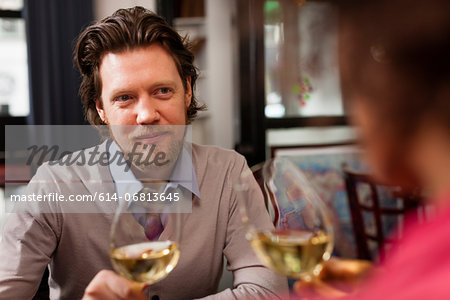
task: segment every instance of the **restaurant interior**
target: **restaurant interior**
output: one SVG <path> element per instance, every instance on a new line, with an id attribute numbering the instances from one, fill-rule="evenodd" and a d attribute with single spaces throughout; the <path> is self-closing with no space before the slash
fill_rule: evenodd
<path id="1" fill-rule="evenodd" d="M 413 212 L 423 221 L 432 213 L 432 208 L 419 205 L 424 196 L 423 191 L 412 192 L 373 180 L 370 167 L 362 160 L 363 150 L 358 144 L 358 131 L 348 118 L 351 113 L 341 93 L 338 60 L 338 16 L 331 0 L 125 0 L 48 0 L 44 1 L 0 0 L 0 117 L 2 121 L 1 151 L 0 240 L 3 226 L 9 214 L 6 208 L 8 196 L 8 173 L 21 172 L 8 165 L 8 126 L 37 125 L 88 125 L 83 113 L 78 92 L 81 79 L 73 61 L 74 42 L 82 28 L 109 15 L 118 9 L 139 5 L 158 13 L 183 36 L 187 36 L 191 42 L 199 75 L 196 88 L 197 100 L 207 107 L 192 124 L 192 141 L 197 144 L 212 145 L 237 151 L 245 157 L 263 191 L 268 191 L 263 162 L 278 158 L 286 158 L 301 171 L 327 210 L 334 237 L 333 256 L 379 263 L 389 251 L 394 237 L 402 237 L 405 212 Z M 233 274 L 226 270 L 226 263 L 219 291 L 233 286 Z M 48 299 L 48 287 L 43 277 L 40 292 L 33 299 Z M 269 192 L 265 196 L 268 209 L 282 209 Z M 290 280 L 291 291 L 295 280 Z"/>

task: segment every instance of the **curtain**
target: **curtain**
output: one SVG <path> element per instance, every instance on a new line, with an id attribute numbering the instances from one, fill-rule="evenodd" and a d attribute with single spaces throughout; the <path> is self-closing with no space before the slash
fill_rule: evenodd
<path id="1" fill-rule="evenodd" d="M 78 90 L 80 83 L 80 76 L 73 62 L 73 51 L 77 37 L 83 28 L 90 24 L 93 19 L 92 0 L 24 0 L 24 14 L 28 43 L 28 52 L 30 87 L 30 115 L 27 124 L 70 125 L 77 125 L 86 124 L 83 115 L 81 101 L 78 95 Z"/>

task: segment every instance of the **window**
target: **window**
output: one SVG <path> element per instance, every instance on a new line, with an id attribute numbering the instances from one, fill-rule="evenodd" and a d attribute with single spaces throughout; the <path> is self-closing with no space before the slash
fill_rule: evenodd
<path id="1" fill-rule="evenodd" d="M 25 28 L 25 22 L 22 16 L 23 0 L 0 0 L 0 117 L 24 117 L 28 115 L 30 110 L 29 99 L 28 71 L 27 54 L 27 46 Z"/>
<path id="2" fill-rule="evenodd" d="M 337 19 L 331 4 L 323 1 L 307 2 L 300 5 L 294 2 L 268 0 L 264 2 L 265 92 L 265 117 L 270 118 L 333 116 L 340 116 L 344 114 L 339 85 L 339 79 L 337 63 L 337 34 L 336 29 Z"/>
<path id="3" fill-rule="evenodd" d="M 337 65 L 337 25 L 337 17 L 333 9 L 332 0 L 238 0 L 237 5 L 239 35 L 240 83 L 240 137 L 235 149 L 245 156 L 250 166 L 265 160 L 267 147 L 274 142 L 273 136 L 284 139 L 287 128 L 297 136 L 306 135 L 321 139 L 332 134 L 334 141 L 318 141 L 314 144 L 336 142 L 334 138 L 336 132 L 343 133 L 339 139 L 346 139 L 352 136 L 352 132 L 347 132 L 348 127 L 339 85 L 339 75 Z M 316 128 L 331 130 L 326 133 L 317 134 Z M 301 134 L 297 134 L 300 129 L 305 129 Z M 288 136 L 289 142 L 293 141 L 292 137 Z M 283 134 L 279 136 L 281 129 Z"/>

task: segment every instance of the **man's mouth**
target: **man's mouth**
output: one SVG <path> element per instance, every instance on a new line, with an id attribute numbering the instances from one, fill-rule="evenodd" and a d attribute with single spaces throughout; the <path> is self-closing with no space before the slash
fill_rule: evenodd
<path id="1" fill-rule="evenodd" d="M 150 144 L 159 142 L 167 136 L 169 132 L 167 131 L 161 131 L 159 132 L 155 132 L 138 136 L 134 138 L 135 143 L 136 142 L 140 142 L 144 144 Z"/>

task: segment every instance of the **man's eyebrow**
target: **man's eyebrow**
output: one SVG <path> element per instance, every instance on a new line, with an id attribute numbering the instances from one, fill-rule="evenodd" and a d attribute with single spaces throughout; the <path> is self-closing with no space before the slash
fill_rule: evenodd
<path id="1" fill-rule="evenodd" d="M 161 80 L 163 81 L 159 81 L 152 84 L 151 87 L 155 87 L 160 86 L 169 85 L 173 86 L 176 85 L 176 82 L 172 80 Z"/>
<path id="2" fill-rule="evenodd" d="M 158 81 L 151 84 L 148 88 L 151 89 L 161 86 L 176 86 L 176 82 L 172 80 L 161 80 L 163 81 Z M 133 88 L 119 87 L 121 88 L 114 89 L 111 94 L 112 97 L 114 97 L 119 94 L 127 93 L 131 93 L 133 90 Z"/>

